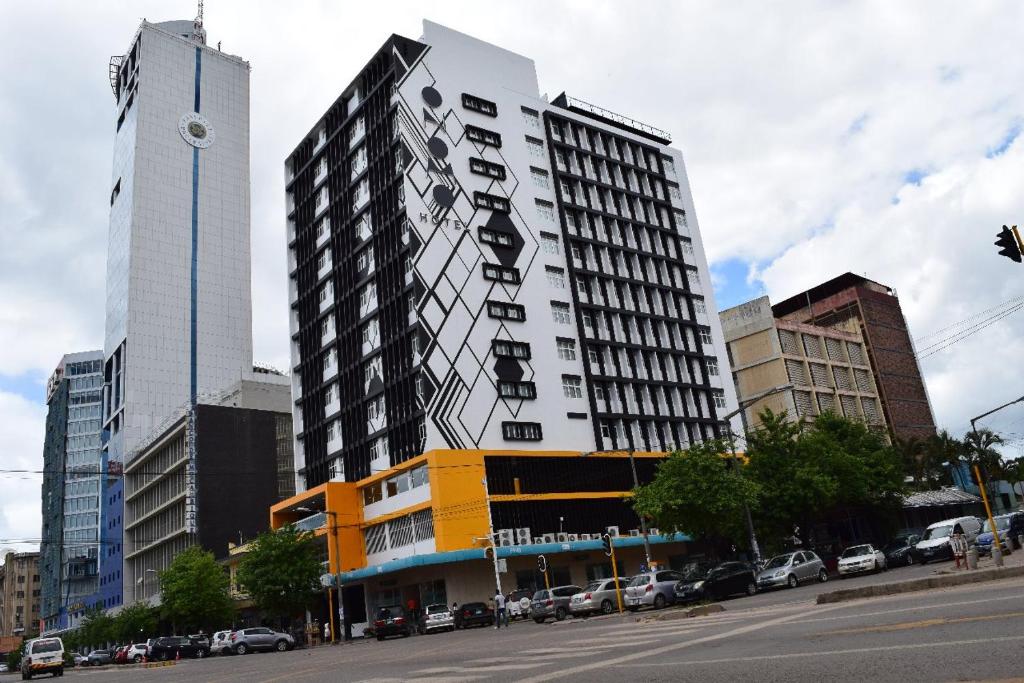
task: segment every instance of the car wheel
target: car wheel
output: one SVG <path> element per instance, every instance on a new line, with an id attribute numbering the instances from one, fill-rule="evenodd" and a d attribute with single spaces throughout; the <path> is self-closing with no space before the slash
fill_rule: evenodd
<path id="1" fill-rule="evenodd" d="M 823 583 L 828 580 L 828 572 L 823 568 L 819 571 L 818 578 L 819 582 Z"/>
<path id="2" fill-rule="evenodd" d="M 606 599 L 602 601 L 601 606 L 601 612 L 604 614 L 609 614 L 613 612 L 614 608 L 611 601 Z"/>
<path id="3" fill-rule="evenodd" d="M 914 564 L 914 559 L 912 554 L 908 552 L 906 556 L 905 563 L 908 567 L 909 566 Z"/>
<path id="4" fill-rule="evenodd" d="M 383 641 L 384 639 L 383 635 L 377 635 L 376 637 L 378 641 Z"/>
<path id="5" fill-rule="evenodd" d="M 534 619 L 535 623 L 540 624 L 544 623 L 545 619 L 543 618 L 539 618 L 535 617 Z"/>
<path id="6" fill-rule="evenodd" d="M 279 652 L 285 652 L 288 648 L 288 644 L 286 640 L 282 639 L 275 642 L 275 649 Z"/>
<path id="7" fill-rule="evenodd" d="M 666 603 L 666 598 L 660 593 L 655 596 L 653 605 L 654 609 L 659 610 L 665 607 Z"/>
<path id="8" fill-rule="evenodd" d="M 796 576 L 792 574 L 790 574 L 787 580 L 787 583 L 790 588 L 796 588 L 798 584 L 798 580 Z"/>
<path id="9" fill-rule="evenodd" d="M 244 655 L 248 653 L 249 649 L 246 644 L 242 643 L 237 646 L 235 650 L 237 655 Z"/>
<path id="10" fill-rule="evenodd" d="M 746 591 L 745 591 L 747 596 L 754 596 L 757 591 L 756 585 L 753 581 L 747 584 Z"/>
<path id="11" fill-rule="evenodd" d="M 200 648 L 196 652 L 195 656 L 198 660 L 199 659 L 205 658 L 206 654 L 205 650 L 204 650 Z"/>

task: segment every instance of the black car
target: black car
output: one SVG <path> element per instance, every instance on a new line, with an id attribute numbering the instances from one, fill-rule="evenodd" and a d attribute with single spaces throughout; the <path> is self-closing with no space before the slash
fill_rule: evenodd
<path id="1" fill-rule="evenodd" d="M 383 607 L 378 610 L 374 623 L 374 630 L 377 640 L 381 641 L 390 636 L 396 636 L 409 637 L 413 630 L 413 625 L 407 617 L 403 608 L 399 606 Z"/>
<path id="2" fill-rule="evenodd" d="M 485 603 L 481 602 L 474 602 L 461 605 L 455 611 L 455 624 L 456 628 L 467 628 L 471 626 L 489 626 L 494 625 L 495 621 L 494 611 Z"/>
<path id="3" fill-rule="evenodd" d="M 686 574 L 686 578 L 675 585 L 674 591 L 677 602 L 694 602 L 702 600 L 717 600 L 737 594 L 755 595 L 757 588 L 756 575 L 752 566 L 746 563 L 733 561 L 719 564 L 709 568 L 698 566 Z"/>
<path id="4" fill-rule="evenodd" d="M 916 559 L 914 555 L 914 548 L 918 541 L 920 541 L 920 536 L 916 534 L 904 534 L 894 538 L 881 549 L 886 558 L 886 567 L 893 567 L 913 564 Z"/>
<path id="5" fill-rule="evenodd" d="M 174 636 L 158 638 L 149 648 L 149 658 L 158 661 L 166 661 L 181 658 L 204 658 L 210 654 L 209 644 L 187 637 Z"/>

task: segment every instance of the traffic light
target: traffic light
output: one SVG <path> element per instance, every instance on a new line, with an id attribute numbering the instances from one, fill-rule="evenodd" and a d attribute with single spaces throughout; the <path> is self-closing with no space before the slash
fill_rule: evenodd
<path id="1" fill-rule="evenodd" d="M 602 540 L 604 553 L 608 556 L 612 556 L 612 540 L 610 534 L 605 533 L 602 537 Z"/>
<path id="2" fill-rule="evenodd" d="M 1021 244 L 1017 226 L 1009 227 L 1004 225 L 997 238 L 995 245 L 1001 248 L 999 254 L 1007 257 L 1018 263 L 1022 262 Z"/>
<path id="3" fill-rule="evenodd" d="M 494 546 L 488 546 L 484 548 L 485 552 L 485 559 L 489 560 L 493 560 L 494 556 Z"/>
<path id="4" fill-rule="evenodd" d="M 539 573 L 545 573 L 547 570 L 547 566 L 546 557 L 543 555 L 539 555 L 537 559 L 537 565 Z"/>

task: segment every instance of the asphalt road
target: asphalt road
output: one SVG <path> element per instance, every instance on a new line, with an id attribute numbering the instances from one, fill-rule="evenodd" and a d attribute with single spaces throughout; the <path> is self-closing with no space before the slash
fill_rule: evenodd
<path id="1" fill-rule="evenodd" d="M 819 590 L 882 580 L 901 579 L 930 574 L 932 567 L 891 571 L 886 575 L 833 582 L 728 601 L 725 613 L 689 619 L 649 620 L 644 617 L 670 615 L 672 610 L 542 624 L 521 621 L 506 631 L 486 628 L 379 642 L 370 641 L 277 654 L 260 654 L 185 662 L 164 669 L 125 669 L 69 671 L 67 675 L 86 683 L 94 681 L 188 681 L 270 683 L 281 681 L 364 681 L 368 683 L 407 681 L 544 681 L 585 678 L 597 682 L 705 680 L 716 681 L 755 680 L 902 681 L 1001 680 L 1024 677 L 1024 580 L 1016 579 L 941 590 L 819 606 L 813 600 Z"/>

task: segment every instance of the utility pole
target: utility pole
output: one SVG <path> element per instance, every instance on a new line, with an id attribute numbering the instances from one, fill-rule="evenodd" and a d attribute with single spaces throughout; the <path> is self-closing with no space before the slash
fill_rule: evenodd
<path id="1" fill-rule="evenodd" d="M 484 476 L 482 481 L 485 497 L 485 505 L 487 510 L 488 528 L 488 537 L 492 545 L 492 555 L 496 585 L 496 592 L 501 593 L 501 584 L 497 552 L 498 548 L 494 532 L 492 516 L 490 506 L 488 486 L 486 476 Z"/>

